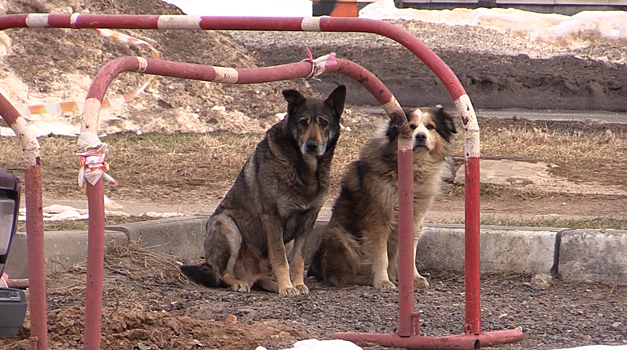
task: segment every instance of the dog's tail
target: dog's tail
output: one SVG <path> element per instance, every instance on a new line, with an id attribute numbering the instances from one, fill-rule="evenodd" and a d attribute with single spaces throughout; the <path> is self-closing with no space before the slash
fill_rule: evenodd
<path id="1" fill-rule="evenodd" d="M 196 283 L 209 287 L 220 287 L 222 282 L 221 277 L 217 270 L 211 265 L 205 262 L 200 265 L 186 265 L 180 266 L 180 270 L 191 280 Z"/>
<path id="2" fill-rule="evenodd" d="M 319 276 L 320 264 L 319 251 L 317 250 L 312 260 L 312 262 L 308 269 L 307 273 L 307 277 L 317 277 Z"/>

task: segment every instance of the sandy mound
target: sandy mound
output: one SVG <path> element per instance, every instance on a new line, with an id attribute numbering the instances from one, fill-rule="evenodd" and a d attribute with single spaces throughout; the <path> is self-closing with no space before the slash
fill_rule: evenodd
<path id="1" fill-rule="evenodd" d="M 101 112 L 101 130 L 107 134 L 124 130 L 139 132 L 208 132 L 222 130 L 241 132 L 262 132 L 274 119 L 275 113 L 284 111 L 284 103 L 280 91 L 287 86 L 303 87 L 296 82 L 282 82 L 239 86 L 161 77 L 157 77 L 150 84 L 145 92 L 121 109 Z M 69 101 L 83 101 L 92 80 L 101 67 L 114 58 L 131 55 L 153 57 L 149 50 L 128 45 L 103 36 L 93 30 L 34 29 L 16 29 L 6 31 L 6 36 L 0 38 L 3 68 L 0 72 L 0 85 L 9 95 L 14 105 L 19 108 L 35 104 Z M 151 43 L 159 52 L 162 59 L 228 67 L 254 67 L 263 64 L 260 57 L 232 39 L 228 34 L 212 31 L 124 30 L 120 32 Z M 112 2 L 92 1 L 56 0 L 34 2 L 24 1 L 6 2 L 0 6 L 0 10 L 8 14 L 27 12 L 137 14 L 183 14 L 178 8 L 157 0 L 125 0 Z M 68 127 L 58 128 L 57 134 L 77 133 L 80 113 L 67 113 L 63 115 L 34 115 L 28 117 L 45 135 L 54 126 L 50 123 L 62 123 Z M 138 88 L 146 77 L 135 73 L 126 73 L 115 79 L 106 96 L 119 95 Z"/>

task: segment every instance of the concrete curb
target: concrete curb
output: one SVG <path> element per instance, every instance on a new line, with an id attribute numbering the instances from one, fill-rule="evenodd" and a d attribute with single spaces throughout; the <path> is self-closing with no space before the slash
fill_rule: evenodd
<path id="1" fill-rule="evenodd" d="M 579 282 L 596 282 L 627 285 L 627 231 L 607 230 L 577 230 L 549 228 L 481 226 L 481 271 L 518 272 L 556 276 L 568 281 Z M 185 257 L 189 260 L 200 258 L 204 253 L 203 244 L 208 214 L 148 221 L 106 227 L 106 243 L 121 243 L 138 239 L 144 247 L 171 254 Z M 463 272 L 464 251 L 464 225 L 427 224 L 419 241 L 417 265 L 419 269 L 431 269 Z M 46 274 L 62 271 L 86 260 L 87 236 L 86 231 L 45 232 Z M 26 235 L 20 232 L 14 240 L 6 270 L 12 279 L 27 278 L 26 251 Z M 307 258 L 311 258 L 321 230 L 328 222 L 328 218 L 320 218 L 310 240 Z"/>
<path id="2" fill-rule="evenodd" d="M 627 285 L 627 231 L 609 230 L 569 230 L 561 232 L 559 251 L 559 263 L 557 272 L 564 280 L 574 280 L 588 282 L 598 282 L 622 285 Z"/>
<path id="3" fill-rule="evenodd" d="M 549 274 L 554 264 L 555 254 L 555 236 L 564 229 L 545 228 L 517 227 L 481 226 L 481 271 L 492 271 Z M 426 225 L 419 240 L 417 256 L 418 267 L 424 269 L 435 269 L 455 271 L 464 271 L 464 225 L 434 225 Z"/>
<path id="4" fill-rule="evenodd" d="M 126 235 L 128 240 L 136 241 L 140 241 L 142 246 L 151 248 L 169 254 L 195 258 L 205 255 L 203 246 L 206 230 L 206 225 L 210 215 L 197 215 L 191 216 L 170 218 L 125 224 L 121 225 L 107 226 L 106 230 L 121 232 Z"/>
<path id="5" fill-rule="evenodd" d="M 76 264 L 82 263 L 86 261 L 87 253 L 87 231 L 46 231 L 44 235 L 45 269 L 47 275 L 49 275 L 67 270 Z M 14 237 L 11 246 L 9 257 L 4 271 L 12 278 L 17 279 L 23 279 L 28 277 L 27 244 L 26 233 L 18 232 Z M 124 233 L 120 232 L 105 230 L 105 242 L 107 245 L 114 244 L 123 244 L 129 241 Z"/>

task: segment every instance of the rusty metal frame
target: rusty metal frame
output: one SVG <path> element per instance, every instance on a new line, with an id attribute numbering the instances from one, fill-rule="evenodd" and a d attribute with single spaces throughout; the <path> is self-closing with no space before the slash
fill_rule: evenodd
<path id="1" fill-rule="evenodd" d="M 383 35 L 400 43 L 412 52 L 438 76 L 453 99 L 465 128 L 465 202 L 466 206 L 465 223 L 465 315 L 464 334 L 455 337 L 474 340 L 463 344 L 464 348 L 468 346 L 490 345 L 520 340 L 523 336 L 521 329 L 485 333 L 481 331 L 479 249 L 480 230 L 479 199 L 479 129 L 474 110 L 468 96 L 456 76 L 442 60 L 418 39 L 403 29 L 382 21 L 357 18 L 334 18 L 328 17 L 302 18 L 248 17 L 222 17 L 167 15 L 54 14 L 16 14 L 0 16 L 0 30 L 11 28 L 64 28 L 153 29 L 305 31 L 348 32 L 365 32 Z M 425 348 L 425 338 L 419 334 L 419 314 L 414 312 L 414 300 L 413 279 L 406 278 L 407 273 L 400 273 L 413 263 L 413 251 L 404 248 L 399 251 L 399 327 L 392 335 L 338 333 L 333 336 L 356 341 L 371 340 L 387 346 L 397 344 L 410 348 Z M 414 246 L 408 243 L 413 235 L 412 187 L 408 180 L 412 179 L 411 158 L 411 147 L 405 138 L 400 138 L 399 143 L 399 237 L 401 247 Z M 101 180 L 95 185 L 87 185 L 88 197 L 98 197 L 102 200 Z M 90 236 L 104 230 L 104 224 L 92 226 L 90 219 Z M 41 303 L 31 304 L 31 314 L 39 315 Z M 98 210 L 105 204 L 94 202 L 90 205 L 90 214 Z M 47 350 L 47 343 L 40 336 L 39 349 Z M 443 342 L 440 348 L 460 348 L 451 343 Z M 45 331 L 45 321 L 44 328 L 36 330 L 35 337 Z M 84 114 L 91 107 L 86 102 Z M 81 125 L 82 129 L 88 130 L 90 125 Z M 37 273 L 35 279 L 46 279 Z M 45 283 L 41 287 L 45 298 Z M 35 293 L 36 298 L 42 297 L 42 293 Z M 40 242 L 34 242 L 32 246 L 37 246 Z M 45 299 L 43 313 L 45 317 Z"/>

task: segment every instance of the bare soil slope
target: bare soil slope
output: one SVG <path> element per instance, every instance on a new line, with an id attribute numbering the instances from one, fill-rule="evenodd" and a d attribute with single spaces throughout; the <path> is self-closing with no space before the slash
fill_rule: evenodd
<path id="1" fill-rule="evenodd" d="M 627 91 L 623 83 L 627 78 L 627 50 L 622 42 L 608 42 L 601 38 L 591 39 L 588 47 L 575 49 L 565 45 L 538 41 L 532 42 L 520 35 L 471 26 L 450 26 L 422 22 L 397 20 L 391 22 L 413 34 L 438 55 L 449 66 L 466 89 L 476 108 L 523 108 L 627 111 Z M 244 32 L 236 32 L 236 39 L 260 54 L 266 64 L 271 65 L 302 59 L 304 52 L 303 46 L 309 47 L 315 57 L 334 52 L 340 57 L 356 61 L 379 77 L 395 95 L 403 106 L 416 106 L 441 104 L 453 107 L 450 96 L 435 74 L 412 53 L 395 41 L 378 35 L 361 33 L 333 33 L 291 32 L 278 36 L 270 32 L 251 35 Z M 326 90 L 338 82 L 349 84 L 349 103 L 375 105 L 376 101 L 357 84 L 342 76 L 324 75 L 313 87 Z"/>
<path id="2" fill-rule="evenodd" d="M 101 130 L 108 133 L 124 130 L 146 132 L 202 132 L 224 130 L 239 132 L 263 132 L 276 113 L 283 110 L 281 90 L 288 86 L 300 86 L 295 82 L 283 82 L 247 85 L 228 85 L 163 77 L 157 77 L 149 86 L 147 91 L 121 110 L 105 111 L 103 119 L 110 114 L 117 118 L 108 123 L 101 123 Z M 17 29 L 5 31 L 12 43 L 8 54 L 2 58 L 4 68 L 0 73 L 0 84 L 9 94 L 17 107 L 46 102 L 83 101 L 92 79 L 103 66 L 114 58 L 132 55 L 153 58 L 149 49 L 135 47 L 103 36 L 93 30 L 34 29 Z M 213 31 L 151 30 L 122 31 L 121 32 L 146 41 L 158 50 L 162 59 L 184 62 L 237 68 L 258 66 L 263 64 L 258 54 L 245 48 L 227 35 Z M 126 1 L 58 1 L 24 1 L 4 3 L 6 13 L 33 12 L 135 14 L 183 14 L 179 9 L 158 0 Z M 146 78 L 140 74 L 124 73 L 111 85 L 109 95 L 119 95 L 139 87 Z M 68 114 L 62 117 L 77 121 L 78 115 Z"/>

